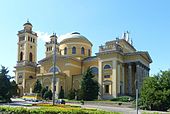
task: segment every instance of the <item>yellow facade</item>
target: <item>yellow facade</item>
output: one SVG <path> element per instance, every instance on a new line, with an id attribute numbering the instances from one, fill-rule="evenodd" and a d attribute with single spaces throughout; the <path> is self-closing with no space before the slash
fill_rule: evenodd
<path id="1" fill-rule="evenodd" d="M 66 97 L 68 94 L 69 90 L 74 89 L 76 90 L 80 88 L 82 74 L 86 71 L 88 67 L 92 68 L 93 73 L 100 86 L 99 99 L 110 99 L 122 95 L 134 95 L 136 86 L 135 83 L 137 80 L 140 88 L 144 78 L 149 75 L 149 65 L 152 61 L 147 51 L 136 51 L 129 39 L 128 33 L 124 33 L 123 37 L 117 39 L 112 41 L 107 42 L 103 45 L 99 47 L 99 52 L 96 53 L 96 56 L 92 56 L 92 43 L 85 37 L 79 33 L 75 32 L 65 35 L 65 39 L 60 42 L 54 43 L 54 38 L 61 38 L 54 35 L 50 36 L 50 41 L 45 43 L 46 50 L 43 51 L 46 55 L 45 57 L 37 62 L 37 34 L 32 31 L 32 23 L 28 22 L 24 24 L 24 29 L 18 32 L 18 59 L 15 72 L 16 76 L 16 82 L 18 83 L 20 90 L 20 94 L 22 95 L 25 93 L 32 93 L 32 91 L 34 84 L 37 79 L 41 82 L 43 86 L 53 90 L 52 85 L 53 70 L 55 69 L 57 72 L 56 76 L 57 80 L 56 87 L 56 94 L 57 96 L 61 88 L 63 88 Z M 57 55 L 56 68 L 53 68 L 53 53 L 54 45 L 56 45 L 57 50 Z"/>

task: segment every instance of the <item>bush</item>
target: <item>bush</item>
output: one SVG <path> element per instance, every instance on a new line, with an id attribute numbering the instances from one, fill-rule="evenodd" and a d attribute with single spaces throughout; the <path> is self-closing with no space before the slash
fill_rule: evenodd
<path id="1" fill-rule="evenodd" d="M 135 99 L 133 97 L 129 96 L 122 96 L 115 98 L 111 99 L 111 101 L 115 101 L 126 102 L 133 101 Z"/>
<path id="2" fill-rule="evenodd" d="M 67 98 L 70 100 L 75 99 L 75 90 L 73 90 L 71 89 L 68 94 Z"/>
<path id="3" fill-rule="evenodd" d="M 77 100 L 82 100 L 83 98 L 83 93 L 81 89 L 78 89 L 77 92 Z"/>

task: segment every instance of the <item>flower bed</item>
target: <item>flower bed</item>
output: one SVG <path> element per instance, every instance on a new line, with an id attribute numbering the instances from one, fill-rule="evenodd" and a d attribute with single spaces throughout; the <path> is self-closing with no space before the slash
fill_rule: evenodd
<path id="1" fill-rule="evenodd" d="M 4 112 L 8 114 L 10 113 L 15 114 L 121 114 L 117 112 L 110 112 L 100 111 L 96 109 L 87 109 L 75 107 L 68 106 L 64 107 L 52 106 L 43 106 L 39 108 L 35 108 L 37 109 L 33 108 L 31 109 L 20 107 L 14 107 L 0 106 L 0 112 Z"/>

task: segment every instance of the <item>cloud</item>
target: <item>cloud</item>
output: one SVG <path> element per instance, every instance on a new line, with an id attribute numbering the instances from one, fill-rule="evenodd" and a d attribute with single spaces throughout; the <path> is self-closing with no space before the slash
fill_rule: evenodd
<path id="1" fill-rule="evenodd" d="M 58 36 L 58 42 L 60 42 L 65 39 L 70 37 L 70 33 L 68 33 Z"/>
<path id="2" fill-rule="evenodd" d="M 37 35 L 38 35 L 38 39 L 43 41 L 46 42 L 50 41 L 50 37 L 51 35 L 50 34 L 46 32 L 36 31 Z"/>
<path id="3" fill-rule="evenodd" d="M 38 35 L 38 39 L 43 41 L 46 42 L 50 41 L 50 36 L 53 35 L 46 32 L 36 31 L 37 35 Z M 71 33 L 65 33 L 67 34 L 57 35 L 58 39 L 58 42 L 60 42 L 65 39 L 68 38 L 72 37 L 71 36 Z"/>

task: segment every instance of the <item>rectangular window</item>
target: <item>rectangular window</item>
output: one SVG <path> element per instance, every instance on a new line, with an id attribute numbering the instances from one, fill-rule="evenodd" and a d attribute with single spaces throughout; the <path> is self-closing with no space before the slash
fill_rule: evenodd
<path id="1" fill-rule="evenodd" d="M 110 78 L 110 75 L 105 75 L 104 78 Z"/>
<path id="2" fill-rule="evenodd" d="M 109 85 L 105 85 L 105 93 L 109 93 Z"/>
<path id="3" fill-rule="evenodd" d="M 19 41 L 24 41 L 25 40 L 25 36 L 21 37 L 19 37 Z"/>

